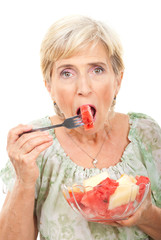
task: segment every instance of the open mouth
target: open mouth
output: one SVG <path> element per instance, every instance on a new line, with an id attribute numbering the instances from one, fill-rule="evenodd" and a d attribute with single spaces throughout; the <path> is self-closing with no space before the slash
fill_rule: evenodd
<path id="1" fill-rule="evenodd" d="M 95 120 L 96 113 L 96 109 L 95 106 L 89 104 L 90 109 L 93 117 L 93 120 Z M 79 107 L 76 112 L 77 115 L 80 115 L 81 114 L 80 107 Z"/>

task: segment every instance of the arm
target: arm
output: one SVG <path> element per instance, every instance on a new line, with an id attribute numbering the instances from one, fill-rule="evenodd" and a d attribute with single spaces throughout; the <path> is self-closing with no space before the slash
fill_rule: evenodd
<path id="1" fill-rule="evenodd" d="M 151 118 L 147 116 L 142 115 L 140 120 L 137 125 L 137 132 L 140 140 L 143 144 L 142 146 L 143 156 L 142 160 L 144 165 L 146 168 L 151 184 L 153 187 L 152 192 L 154 200 L 158 206 L 161 206 L 161 183 L 160 185 L 161 177 L 161 161 L 160 157 L 161 149 L 161 129 L 159 125 Z M 136 225 L 144 232 L 154 239 L 156 240 L 161 239 L 161 208 L 157 207 L 151 203 L 151 190 L 148 195 L 144 202 L 135 214 L 126 221 L 122 222 L 124 224 L 130 226 Z"/>
<path id="2" fill-rule="evenodd" d="M 122 226 L 128 226 L 126 227 L 136 226 L 138 227 L 144 232 L 155 240 L 160 240 L 161 238 L 161 209 L 152 204 L 151 199 L 151 191 L 150 189 L 147 197 L 142 204 L 138 210 L 130 217 L 126 220 L 118 221 L 116 222 Z"/>
<path id="3" fill-rule="evenodd" d="M 4 240 L 4 239 L 8 240 L 13 239 L 20 240 L 18 239 L 29 240 L 36 240 L 38 232 L 37 230 L 36 223 L 36 218 L 33 213 L 34 211 L 35 192 L 35 188 L 33 188 L 25 189 L 22 185 L 17 182 L 16 182 L 14 186 L 12 193 L 8 193 L 0 215 L 0 240 Z"/>
<path id="4" fill-rule="evenodd" d="M 153 238 L 153 239 L 158 240 L 160 240 L 161 238 L 161 209 L 153 205 L 152 205 L 150 216 L 147 220 L 148 221 L 144 224 L 140 224 L 138 227 L 143 231 Z"/>
<path id="5" fill-rule="evenodd" d="M 34 215 L 35 191 L 35 186 L 37 179 L 39 175 L 39 169 L 36 163 L 36 160 L 40 153 L 50 146 L 52 143 L 52 139 L 48 133 L 39 132 L 29 133 L 21 135 L 24 132 L 32 129 L 32 126 L 20 125 L 10 131 L 8 137 L 7 149 L 9 157 L 14 167 L 16 174 L 16 178 L 14 186 L 11 192 L 8 194 L 1 212 L 0 215 L 0 240 L 34 240 L 37 238 L 37 234 L 36 219 Z"/>

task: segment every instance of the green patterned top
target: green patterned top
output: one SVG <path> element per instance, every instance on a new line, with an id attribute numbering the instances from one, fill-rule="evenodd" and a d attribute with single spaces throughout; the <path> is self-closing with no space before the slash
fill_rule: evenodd
<path id="1" fill-rule="evenodd" d="M 115 179 L 121 174 L 126 173 L 134 176 L 139 175 L 149 176 L 151 182 L 152 196 L 153 203 L 159 207 L 161 207 L 161 130 L 157 123 L 150 117 L 139 113 L 129 113 L 129 117 L 130 129 L 128 137 L 130 141 L 123 154 L 120 162 L 115 165 L 108 168 L 99 169 L 95 168 L 84 168 L 75 164 L 64 151 L 55 135 L 54 130 L 50 130 L 50 134 L 52 134 L 54 139 L 53 144 L 38 157 L 37 162 L 40 170 L 40 174 L 36 184 L 35 207 L 35 211 L 38 221 L 38 227 L 40 234 L 40 239 L 43 240 L 106 240 L 108 239 L 113 240 L 133 240 L 150 239 L 148 236 L 136 227 L 115 227 L 86 221 L 83 217 L 73 211 L 66 201 L 61 191 L 61 185 L 70 181 L 75 182 L 81 181 L 83 178 L 92 176 L 106 170 L 110 177 Z M 1 170 L 0 175 L 8 190 L 11 190 L 14 183 L 15 173 L 10 162 L 8 162 L 5 168 Z M 45 118 L 32 122 L 34 127 L 41 127 L 51 125 L 49 117 L 45 117 Z"/>

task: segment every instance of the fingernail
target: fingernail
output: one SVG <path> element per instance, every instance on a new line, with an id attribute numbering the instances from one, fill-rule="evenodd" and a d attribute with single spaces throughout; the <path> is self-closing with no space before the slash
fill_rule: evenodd
<path id="1" fill-rule="evenodd" d="M 25 130 L 28 130 L 33 128 L 33 126 L 31 125 L 26 125 Z"/>

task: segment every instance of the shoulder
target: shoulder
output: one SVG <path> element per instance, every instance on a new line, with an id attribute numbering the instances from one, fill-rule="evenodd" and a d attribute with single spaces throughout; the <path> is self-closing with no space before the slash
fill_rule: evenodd
<path id="1" fill-rule="evenodd" d="M 140 127 L 140 130 L 146 129 L 150 130 L 151 129 L 160 129 L 160 127 L 158 123 L 150 116 L 143 113 L 130 112 L 129 114 L 128 112 L 129 118 L 130 123 L 134 122 L 136 127 L 139 129 Z"/>
<path id="2" fill-rule="evenodd" d="M 32 128 L 44 127 L 50 125 L 51 125 L 51 121 L 49 116 L 47 116 L 37 119 L 34 120 L 29 122 L 29 124 L 30 124 L 34 127 Z"/>
<path id="3" fill-rule="evenodd" d="M 115 112 L 113 116 L 114 117 L 112 117 L 110 122 L 115 126 L 118 125 L 122 127 L 124 126 L 122 125 L 124 125 L 128 126 L 129 120 L 129 115 L 127 114 L 116 112 Z"/>
<path id="4" fill-rule="evenodd" d="M 159 125 L 152 117 L 142 113 L 135 113 L 133 112 L 128 114 L 130 119 L 129 121 L 133 128 L 135 128 L 138 134 L 141 139 L 145 143 L 155 146 L 157 145 L 161 145 L 161 129 Z"/>
<path id="5" fill-rule="evenodd" d="M 154 119 L 150 116 L 146 114 L 142 113 L 133 112 L 129 112 L 128 114 L 130 118 L 131 119 L 136 120 L 134 119 L 139 119 L 142 120 L 140 119 L 153 120 L 154 122 Z"/>

